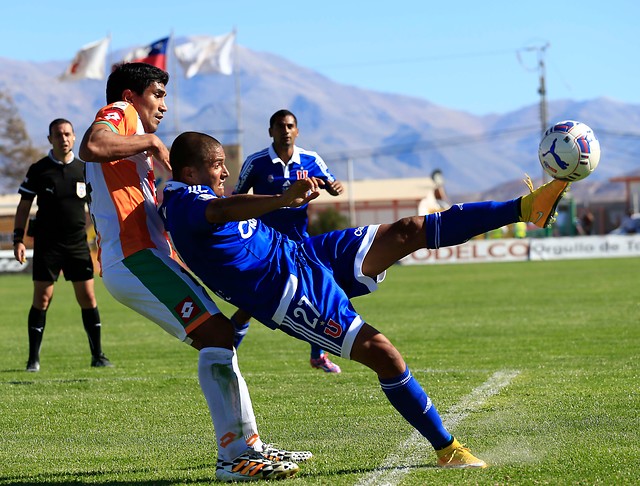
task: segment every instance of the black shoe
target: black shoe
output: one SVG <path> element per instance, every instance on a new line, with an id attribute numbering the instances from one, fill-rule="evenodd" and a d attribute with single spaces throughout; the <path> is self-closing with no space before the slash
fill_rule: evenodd
<path id="1" fill-rule="evenodd" d="M 39 360 L 33 360 L 29 359 L 26 366 L 26 371 L 29 372 L 37 372 L 41 369 L 40 368 Z"/>
<path id="2" fill-rule="evenodd" d="M 101 354 L 96 356 L 92 356 L 91 365 L 91 367 L 112 367 L 114 366 L 107 358 L 104 354 Z"/>

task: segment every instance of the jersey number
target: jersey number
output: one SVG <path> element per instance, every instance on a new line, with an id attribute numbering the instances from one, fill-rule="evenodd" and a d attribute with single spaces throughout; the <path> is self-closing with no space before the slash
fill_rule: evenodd
<path id="1" fill-rule="evenodd" d="M 306 325 L 313 329 L 317 326 L 320 313 L 306 296 L 302 296 L 293 312 L 294 316 L 303 319 Z M 343 331 L 341 326 L 332 319 L 327 322 L 320 322 L 324 327 L 323 333 L 333 338 L 337 338 L 340 337 Z M 311 319 L 309 317 L 308 313 L 316 316 Z"/>

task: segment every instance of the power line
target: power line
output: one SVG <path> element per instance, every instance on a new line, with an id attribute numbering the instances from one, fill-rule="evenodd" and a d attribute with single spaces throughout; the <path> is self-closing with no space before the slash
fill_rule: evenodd
<path id="1" fill-rule="evenodd" d="M 597 135 L 605 135 L 623 138 L 629 138 L 640 139 L 640 132 L 627 132 L 613 131 L 605 129 L 598 128 Z"/>
<path id="2" fill-rule="evenodd" d="M 358 62 L 351 62 L 347 64 L 338 64 L 319 66 L 313 69 L 333 69 L 354 68 L 382 66 L 386 65 L 411 64 L 426 62 L 446 60 L 472 58 L 496 56 L 508 54 L 512 54 L 518 50 L 515 49 L 481 52 L 474 52 L 454 54 L 446 54 L 420 57 L 400 59 L 393 59 Z"/>
<path id="3" fill-rule="evenodd" d="M 458 135 L 441 139 L 418 141 L 414 143 L 406 143 L 362 149 L 347 150 L 332 152 L 324 152 L 322 157 L 326 160 L 339 161 L 380 156 L 398 155 L 432 150 L 445 147 L 451 147 L 474 144 L 486 142 L 497 137 L 511 134 L 529 132 L 537 134 L 538 127 L 530 126 L 491 131 L 476 135 Z"/>

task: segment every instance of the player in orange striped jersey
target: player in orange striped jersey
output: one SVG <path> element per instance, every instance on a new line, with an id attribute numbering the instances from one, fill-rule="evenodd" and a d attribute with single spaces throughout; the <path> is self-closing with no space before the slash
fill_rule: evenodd
<path id="1" fill-rule="evenodd" d="M 102 277 L 106 288 L 117 300 L 158 324 L 169 333 L 199 350 L 198 376 L 201 387 L 207 401 L 216 433 L 219 457 L 216 475 L 223 480 L 261 479 L 290 476 L 298 471 L 298 466 L 292 461 L 271 461 L 262 454 L 266 449 L 259 436 L 247 387 L 238 367 L 233 342 L 234 330 L 232 325 L 193 277 L 174 258 L 174 254 L 157 212 L 154 162 L 170 170 L 168 150 L 155 133 L 167 109 L 165 102 L 168 73 L 142 62 L 119 65 L 109 76 L 106 92 L 108 105 L 100 110 L 81 142 L 79 156 L 85 161 L 91 213 L 96 229 Z M 311 453 L 290 453 L 269 448 L 267 454 L 287 459 L 305 460 Z M 237 464 L 253 464 L 254 465 L 235 472 Z"/>

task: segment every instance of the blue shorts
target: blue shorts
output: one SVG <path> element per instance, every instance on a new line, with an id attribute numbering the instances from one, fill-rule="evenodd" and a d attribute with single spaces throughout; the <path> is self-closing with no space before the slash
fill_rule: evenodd
<path id="1" fill-rule="evenodd" d="M 297 259 L 296 273 L 291 275 L 276 313 L 271 317 L 271 321 L 284 332 L 299 339 L 315 344 L 336 355 L 349 359 L 353 342 L 364 321 L 355 310 L 350 302 L 350 298 L 367 294 L 375 290 L 385 276 L 385 272 L 374 279 L 362 274 L 362 263 L 370 248 L 378 229 L 378 225 L 369 226 L 331 232 L 304 240 L 300 245 L 301 253 Z"/>

